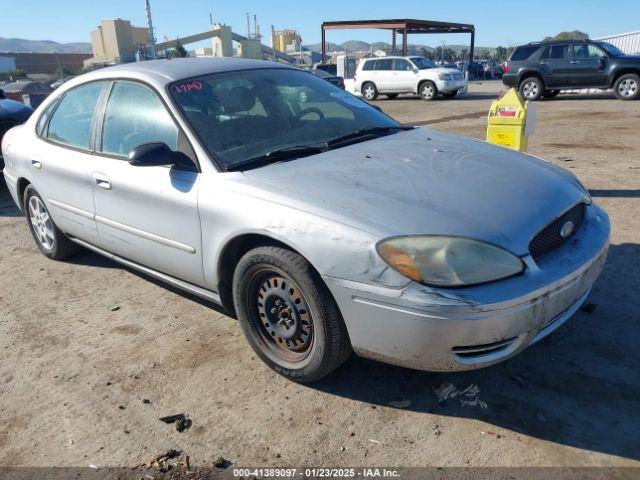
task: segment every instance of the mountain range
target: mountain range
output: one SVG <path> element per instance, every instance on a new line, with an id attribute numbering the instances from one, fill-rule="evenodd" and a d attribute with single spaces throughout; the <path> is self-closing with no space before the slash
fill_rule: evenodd
<path id="1" fill-rule="evenodd" d="M 61 43 L 47 40 L 31 40 L 16 38 L 6 38 L 0 37 L 0 52 L 35 53 L 92 53 L 91 43 L 85 42 Z"/>

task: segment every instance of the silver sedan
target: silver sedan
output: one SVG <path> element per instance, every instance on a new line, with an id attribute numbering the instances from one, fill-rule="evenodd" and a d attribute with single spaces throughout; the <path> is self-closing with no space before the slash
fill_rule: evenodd
<path id="1" fill-rule="evenodd" d="M 367 103 L 308 73 L 282 64 L 234 59 L 173 59 L 116 66 L 77 77 L 64 84 L 42 104 L 26 124 L 10 130 L 2 142 L 7 184 L 44 256 L 61 261 L 82 246 L 180 288 L 220 304 L 239 319 L 248 342 L 265 363 L 285 377 L 304 382 L 318 380 L 342 364 L 353 351 L 362 356 L 417 369 L 447 371 L 481 368 L 511 357 L 555 330 L 579 308 L 603 268 L 609 241 L 609 219 L 573 174 L 540 159 L 468 138 L 401 125 Z"/>

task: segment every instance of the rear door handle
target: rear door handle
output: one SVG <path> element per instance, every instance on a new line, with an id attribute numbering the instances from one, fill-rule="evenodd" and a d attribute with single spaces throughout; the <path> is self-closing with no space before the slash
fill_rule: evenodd
<path id="1" fill-rule="evenodd" d="M 111 185 L 110 179 L 104 174 L 97 172 L 92 174 L 92 176 L 95 182 L 98 187 L 107 190 L 111 190 L 112 186 Z"/>
<path id="2" fill-rule="evenodd" d="M 31 162 L 32 166 L 37 169 L 42 169 L 42 162 L 38 160 L 32 159 Z"/>

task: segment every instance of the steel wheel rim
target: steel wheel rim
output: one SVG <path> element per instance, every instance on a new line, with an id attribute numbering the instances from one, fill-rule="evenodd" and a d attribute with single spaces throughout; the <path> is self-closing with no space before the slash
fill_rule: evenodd
<path id="1" fill-rule="evenodd" d="M 526 99 L 527 98 L 532 98 L 536 96 L 537 96 L 539 89 L 538 84 L 534 82 L 527 82 L 523 87 L 523 93 Z"/>
<path id="2" fill-rule="evenodd" d="M 628 97 L 632 96 L 636 93 L 638 89 L 638 85 L 636 81 L 632 79 L 626 79 L 619 84 L 618 89 L 619 93 L 623 96 Z"/>
<path id="3" fill-rule="evenodd" d="M 273 355 L 279 359 L 294 364 L 302 362 L 310 355 L 314 342 L 314 332 L 312 315 L 307 302 L 297 284 L 280 270 L 274 269 L 262 269 L 255 274 L 251 282 L 250 291 L 252 306 L 252 319 L 254 326 L 262 342 Z"/>
<path id="4" fill-rule="evenodd" d="M 53 250 L 55 243 L 53 224 L 46 208 L 42 201 L 36 196 L 32 196 L 29 200 L 29 217 L 32 228 L 39 243 L 45 250 L 49 251 Z"/>
<path id="5" fill-rule="evenodd" d="M 422 95 L 425 98 L 432 98 L 434 93 L 433 88 L 434 87 L 429 84 L 425 84 L 421 89 Z"/>

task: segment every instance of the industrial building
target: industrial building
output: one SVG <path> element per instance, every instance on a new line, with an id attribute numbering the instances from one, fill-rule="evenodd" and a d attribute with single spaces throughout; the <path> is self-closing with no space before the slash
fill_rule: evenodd
<path id="1" fill-rule="evenodd" d="M 295 52 L 300 50 L 302 41 L 301 37 L 298 32 L 292 29 L 285 29 L 277 32 L 272 25 L 272 48 L 283 53 Z"/>
<path id="2" fill-rule="evenodd" d="M 62 69 L 76 73 L 80 71 L 83 67 L 83 62 L 92 56 L 90 54 L 76 53 L 32 53 L 2 52 L 0 55 L 0 72 L 6 72 L 18 69 L 24 71 L 27 75 L 40 74 L 54 74 L 58 69 Z"/>
<path id="3" fill-rule="evenodd" d="M 99 27 L 95 30 L 91 32 L 91 40 L 93 56 L 84 62 L 85 67 L 131 62 L 135 60 L 136 52 L 142 51 L 148 43 L 149 35 L 149 30 L 145 27 L 136 27 L 131 25 L 130 21 L 117 18 L 113 20 L 102 20 Z"/>

